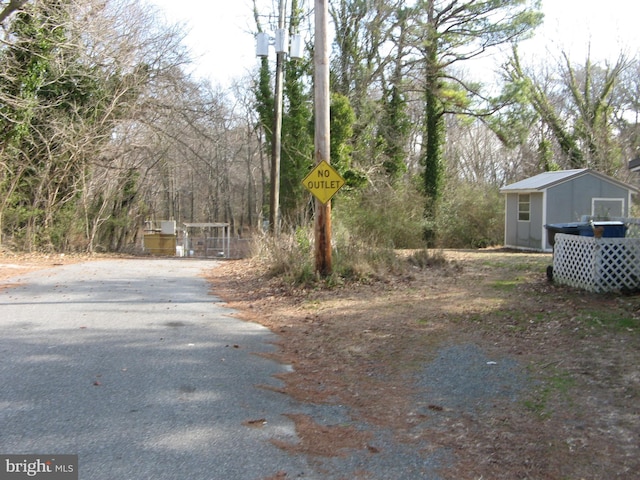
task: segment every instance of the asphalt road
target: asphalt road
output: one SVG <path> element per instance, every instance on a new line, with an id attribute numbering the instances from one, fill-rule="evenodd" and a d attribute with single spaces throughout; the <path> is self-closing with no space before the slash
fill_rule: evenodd
<path id="1" fill-rule="evenodd" d="M 272 376 L 288 368 L 254 354 L 273 350 L 274 335 L 261 326 L 234 319 L 227 308 L 211 293 L 201 271 L 214 267 L 216 262 L 185 259 L 102 260 L 56 267 L 13 278 L 13 287 L 0 290 L 0 454 L 78 454 L 80 480 L 209 479 L 242 480 L 263 479 L 286 471 L 286 478 L 324 478 L 314 472 L 303 455 L 291 455 L 271 444 L 270 439 L 297 442 L 294 426 L 283 414 L 300 410 L 286 396 L 258 386 L 279 383 Z"/>

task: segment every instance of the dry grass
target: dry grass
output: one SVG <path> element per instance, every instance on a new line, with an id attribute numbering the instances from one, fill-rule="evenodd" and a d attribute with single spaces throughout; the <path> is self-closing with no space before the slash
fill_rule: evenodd
<path id="1" fill-rule="evenodd" d="M 395 430 L 398 441 L 445 448 L 454 453 L 458 462 L 442 474 L 445 479 L 599 479 L 606 478 L 633 479 L 640 470 L 640 418 L 637 407 L 640 397 L 640 297 L 597 296 L 548 284 L 544 272 L 552 257 L 548 255 L 486 250 L 434 252 L 434 259 L 441 255 L 446 261 L 407 263 L 405 269 L 367 283 L 347 282 L 343 285 L 294 287 L 275 278 L 267 279 L 263 265 L 247 260 L 228 262 L 210 272 L 214 292 L 228 301 L 246 319 L 263 323 L 281 336 L 279 360 L 293 365 L 294 371 L 284 377 L 287 393 L 302 401 L 347 404 L 361 421 Z M 480 413 L 463 412 L 433 403 L 426 415 L 440 420 L 422 428 L 424 419 L 417 415 L 417 389 L 406 379 L 429 363 L 442 345 L 473 344 L 498 357 L 512 357 L 525 366 L 536 384 L 521 401 L 513 403 L 494 402 L 495 407 Z M 315 445 L 327 439 L 300 418 L 297 424 L 305 443 Z M 331 448 L 332 440 L 321 448 Z"/>

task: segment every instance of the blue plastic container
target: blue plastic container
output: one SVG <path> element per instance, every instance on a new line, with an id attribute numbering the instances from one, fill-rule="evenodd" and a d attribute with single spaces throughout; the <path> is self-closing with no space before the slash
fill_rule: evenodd
<path id="1" fill-rule="evenodd" d="M 594 229 L 603 228 L 602 237 L 605 238 L 620 238 L 625 237 L 627 228 L 623 221 L 597 221 L 592 224 L 582 224 L 578 227 L 580 235 L 594 237 Z"/>

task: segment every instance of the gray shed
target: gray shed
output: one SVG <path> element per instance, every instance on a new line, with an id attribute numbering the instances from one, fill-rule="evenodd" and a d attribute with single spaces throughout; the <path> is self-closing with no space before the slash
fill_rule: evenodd
<path id="1" fill-rule="evenodd" d="M 546 172 L 503 187 L 500 192 L 505 194 L 505 246 L 518 249 L 551 252 L 552 248 L 548 242 L 545 225 L 579 221 L 585 215 L 603 218 L 628 217 L 632 194 L 638 193 L 638 188 L 589 169 L 574 169 L 561 171 Z"/>

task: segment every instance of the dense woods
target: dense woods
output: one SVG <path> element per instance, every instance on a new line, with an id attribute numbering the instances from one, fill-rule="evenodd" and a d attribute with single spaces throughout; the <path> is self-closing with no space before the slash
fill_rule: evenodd
<path id="1" fill-rule="evenodd" d="M 588 167 L 634 184 L 626 163 L 638 155 L 640 106 L 639 57 L 628 51 L 604 63 L 559 53 L 538 63 L 521 55 L 517 43 L 533 35 L 543 19 L 535 0 L 330 0 L 329 10 L 336 33 L 332 54 L 331 161 L 348 183 L 334 201 L 335 222 L 353 235 L 396 248 L 425 246 L 478 247 L 502 242 L 502 201 L 497 189 L 508 183 L 545 170 Z M 3 41 L 0 46 L 0 242 L 9 249 L 65 251 L 121 251 L 137 248 L 146 223 L 168 218 L 181 222 L 230 222 L 235 233 L 261 230 L 269 217 L 270 165 L 274 112 L 273 63 L 267 58 L 257 61 L 253 75 L 237 79 L 228 90 L 189 75 L 190 60 L 180 25 L 166 25 L 154 8 L 140 0 L 0 0 Z M 287 59 L 284 72 L 280 202 L 282 230 L 291 231 L 309 225 L 314 207 L 301 183 L 313 162 L 313 37 L 309 37 L 303 59 Z M 506 53 L 496 79 L 476 78 L 465 65 L 501 47 Z M 310 26 L 310 6 L 306 0 L 287 1 L 287 25 L 291 34 Z M 254 3 L 255 32 L 273 31 L 272 14 Z"/>

